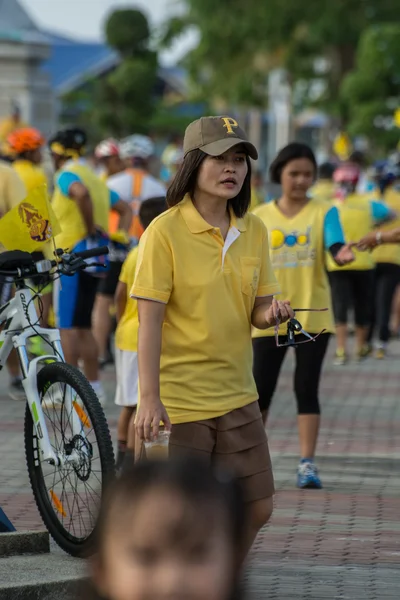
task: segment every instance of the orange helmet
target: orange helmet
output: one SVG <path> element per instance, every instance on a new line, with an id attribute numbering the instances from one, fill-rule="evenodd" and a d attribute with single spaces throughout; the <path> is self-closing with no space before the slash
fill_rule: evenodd
<path id="1" fill-rule="evenodd" d="M 37 129 L 33 128 L 22 128 L 14 131 L 7 137 L 7 141 L 12 151 L 17 154 L 21 154 L 29 151 L 33 151 L 41 147 L 45 144 L 45 140 L 41 133 Z"/>

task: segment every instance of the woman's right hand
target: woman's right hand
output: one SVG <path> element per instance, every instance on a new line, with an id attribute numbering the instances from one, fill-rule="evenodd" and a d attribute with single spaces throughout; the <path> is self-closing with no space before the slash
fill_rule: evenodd
<path id="1" fill-rule="evenodd" d="M 135 421 L 135 425 L 137 434 L 142 441 L 151 441 L 158 436 L 160 423 L 161 421 L 164 425 L 165 429 L 169 431 L 171 430 L 171 423 L 167 412 L 159 397 L 152 398 L 141 398 Z"/>

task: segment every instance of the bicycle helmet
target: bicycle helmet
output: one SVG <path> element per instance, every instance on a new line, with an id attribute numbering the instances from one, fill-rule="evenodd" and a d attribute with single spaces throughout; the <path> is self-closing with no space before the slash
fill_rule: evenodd
<path id="1" fill-rule="evenodd" d="M 34 151 L 40 148 L 45 144 L 45 140 L 40 131 L 34 128 L 22 128 L 14 131 L 7 136 L 7 141 L 10 148 L 15 154 L 22 154 L 26 152 Z"/>
<path id="2" fill-rule="evenodd" d="M 334 172 L 333 179 L 336 184 L 350 186 L 356 186 L 360 178 L 361 173 L 361 169 L 355 164 L 348 163 L 344 163 L 337 168 Z"/>
<path id="3" fill-rule="evenodd" d="M 154 145 L 152 141 L 149 137 L 135 134 L 124 139 L 120 143 L 120 155 L 122 159 L 132 158 L 149 159 L 154 153 Z"/>
<path id="4" fill-rule="evenodd" d="M 376 162 L 373 167 L 372 172 L 372 176 L 377 183 L 381 191 L 385 191 L 386 187 L 390 185 L 400 177 L 400 170 L 398 166 L 390 162 L 385 160 L 381 160 Z"/>
<path id="5" fill-rule="evenodd" d="M 116 139 L 112 138 L 101 141 L 96 147 L 94 154 L 97 159 L 107 158 L 113 156 L 119 156 L 120 152 L 120 148 L 119 143 Z"/>
<path id="6" fill-rule="evenodd" d="M 85 131 L 79 128 L 68 128 L 57 132 L 49 141 L 50 150 L 55 154 L 61 156 L 75 158 L 73 157 L 78 157 L 84 154 L 85 146 L 87 142 L 87 136 Z"/>

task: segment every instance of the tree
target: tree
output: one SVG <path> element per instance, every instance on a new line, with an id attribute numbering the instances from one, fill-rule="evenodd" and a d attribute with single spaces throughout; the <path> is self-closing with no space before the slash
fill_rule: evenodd
<path id="1" fill-rule="evenodd" d="M 155 89 L 158 67 L 158 60 L 157 53 L 150 48 L 150 29 L 146 16 L 139 10 L 124 9 L 113 12 L 107 21 L 105 27 L 106 38 L 109 45 L 117 51 L 120 57 L 120 64 L 107 75 L 96 81 L 92 81 L 86 87 L 86 96 L 92 98 L 86 112 L 79 114 L 81 118 L 91 122 L 92 131 L 101 132 L 102 136 L 112 135 L 122 137 L 134 132 L 141 133 L 147 133 L 155 108 Z"/>
<path id="2" fill-rule="evenodd" d="M 269 70 L 278 65 L 288 69 L 293 82 L 302 81 L 302 103 L 308 103 L 312 100 L 330 108 L 345 117 L 339 94 L 340 84 L 344 76 L 354 67 L 355 51 L 361 32 L 371 24 L 382 22 L 395 22 L 398 18 L 398 8 L 393 0 L 334 0 L 320 4 L 322 0 L 308 0 L 304 3 L 291 0 L 245 0 L 183 0 L 186 10 L 182 17 L 174 17 L 167 25 L 163 39 L 167 45 L 191 26 L 199 31 L 199 44 L 187 57 L 186 64 L 194 81 L 200 82 L 200 86 L 215 97 L 220 97 L 233 104 L 266 104 L 266 80 Z"/>
<path id="3" fill-rule="evenodd" d="M 400 27 L 398 23 L 371 27 L 366 30 L 361 37 L 356 56 L 356 64 L 354 70 L 346 76 L 341 86 L 340 91 L 342 101 L 346 107 L 349 118 L 349 133 L 356 135 L 365 135 L 385 149 L 393 148 L 399 140 L 400 130 L 393 125 L 390 130 L 390 122 L 393 117 L 394 110 L 400 106 Z"/>

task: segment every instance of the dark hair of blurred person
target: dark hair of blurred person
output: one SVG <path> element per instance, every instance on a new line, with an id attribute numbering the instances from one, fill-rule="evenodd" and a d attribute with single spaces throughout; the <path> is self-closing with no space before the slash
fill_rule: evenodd
<path id="1" fill-rule="evenodd" d="M 139 462 L 123 473 L 109 488 L 101 510 L 97 532 L 96 552 L 90 561 L 92 579 L 81 600 L 145 600 L 151 598 L 170 600 L 236 600 L 240 599 L 239 564 L 243 549 L 243 534 L 245 517 L 241 491 L 237 482 L 226 473 L 211 472 L 208 463 L 184 457 L 178 460 Z"/>
<path id="2" fill-rule="evenodd" d="M 333 181 L 333 174 L 336 168 L 336 166 L 330 162 L 324 162 L 319 165 L 318 170 L 318 179 Z"/>
<path id="3" fill-rule="evenodd" d="M 139 209 L 139 218 L 144 229 L 145 230 L 155 218 L 163 212 L 168 208 L 165 197 L 154 197 L 143 201 Z"/>

